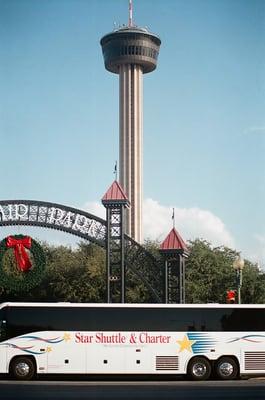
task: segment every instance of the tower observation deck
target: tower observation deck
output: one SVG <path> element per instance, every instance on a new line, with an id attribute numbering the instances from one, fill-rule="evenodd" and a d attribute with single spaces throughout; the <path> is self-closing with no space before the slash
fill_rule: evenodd
<path id="1" fill-rule="evenodd" d="M 151 72 L 156 68 L 161 41 L 158 36 L 151 33 L 146 29 L 134 26 L 129 24 L 129 26 L 124 26 L 102 37 L 100 43 L 102 48 L 105 66 L 107 70 L 113 73 L 119 74 L 119 173 L 119 182 L 126 194 L 132 207 L 127 211 L 126 220 L 126 233 L 138 242 L 142 242 L 142 210 L 143 188 L 143 78 L 143 74 Z"/>

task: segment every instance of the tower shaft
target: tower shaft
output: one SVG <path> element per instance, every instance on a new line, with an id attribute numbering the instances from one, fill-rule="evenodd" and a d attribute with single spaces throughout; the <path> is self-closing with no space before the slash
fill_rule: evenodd
<path id="1" fill-rule="evenodd" d="M 126 210 L 126 233 L 138 242 L 142 242 L 142 209 L 143 187 L 143 114 L 143 74 L 149 73 L 156 69 L 157 61 L 161 41 L 157 36 L 151 33 L 147 29 L 137 27 L 132 24 L 132 16 L 130 13 L 129 26 L 125 26 L 106 35 L 100 41 L 103 53 L 105 68 L 112 73 L 119 74 L 120 102 L 120 118 L 119 173 L 119 182 L 126 194 L 131 204 L 130 210 Z"/>
<path id="2" fill-rule="evenodd" d="M 128 197 L 131 204 L 131 212 L 127 211 L 126 216 L 126 233 L 132 237 L 138 242 L 142 242 L 142 210 L 143 188 L 143 174 L 142 170 L 143 162 L 143 81 L 142 77 L 143 75 L 142 66 L 134 64 L 122 64 L 119 73 L 120 103 L 120 146 L 119 150 L 120 168 L 119 179 L 120 183 Z"/>

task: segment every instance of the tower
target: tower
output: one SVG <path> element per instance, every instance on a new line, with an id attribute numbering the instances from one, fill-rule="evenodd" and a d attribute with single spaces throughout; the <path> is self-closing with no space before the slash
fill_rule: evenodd
<path id="1" fill-rule="evenodd" d="M 142 209 L 143 187 L 143 74 L 151 72 L 156 68 L 161 40 L 155 35 L 151 33 L 146 29 L 135 26 L 132 21 L 132 3 L 129 1 L 129 26 L 124 26 L 102 37 L 100 43 L 102 47 L 105 67 L 108 71 L 119 75 L 119 183 L 124 190 L 131 204 L 131 208 L 126 211 L 126 233 L 138 242 L 142 242 Z"/>
<path id="2" fill-rule="evenodd" d="M 163 242 L 160 247 L 160 252 L 164 259 L 164 267 L 165 299 L 164 298 L 165 303 L 185 303 L 185 260 L 188 256 L 189 252 L 186 244 L 173 225 L 173 228 L 167 236 Z"/>
<path id="3" fill-rule="evenodd" d="M 124 213 L 126 208 L 129 207 L 129 202 L 125 194 L 117 181 L 114 181 L 113 183 L 105 194 L 102 199 L 102 203 L 106 209 L 107 230 L 106 234 L 107 246 L 106 256 L 107 278 L 107 303 L 116 302 L 125 303 L 125 279 L 126 275 L 125 266 L 125 254 L 124 231 Z"/>

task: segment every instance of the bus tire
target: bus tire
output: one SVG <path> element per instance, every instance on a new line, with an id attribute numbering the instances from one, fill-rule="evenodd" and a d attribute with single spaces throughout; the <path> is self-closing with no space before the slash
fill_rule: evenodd
<path id="1" fill-rule="evenodd" d="M 195 358 L 191 359 L 188 365 L 188 375 L 192 380 L 197 381 L 201 381 L 206 380 L 210 377 L 211 373 L 211 365 L 207 358 L 201 357 L 193 357 Z"/>
<path id="2" fill-rule="evenodd" d="M 239 370 L 238 365 L 236 361 L 233 357 L 226 356 L 220 358 L 215 365 L 215 371 L 218 378 L 222 380 L 232 380 L 237 378 L 238 376 Z"/>
<path id="3" fill-rule="evenodd" d="M 24 356 L 18 356 L 20 357 L 15 357 L 11 362 L 10 369 L 10 373 L 13 378 L 17 380 L 30 380 L 34 377 L 36 372 L 36 368 L 34 360 L 32 360 L 32 358 Z"/>

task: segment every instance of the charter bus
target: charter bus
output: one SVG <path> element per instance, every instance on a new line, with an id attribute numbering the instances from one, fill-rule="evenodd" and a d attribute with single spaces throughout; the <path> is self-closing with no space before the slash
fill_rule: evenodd
<path id="1" fill-rule="evenodd" d="M 29 380 L 41 374 L 186 374 L 193 380 L 207 380 L 211 375 L 223 380 L 235 379 L 243 375 L 265 375 L 265 305 L 232 305 L 210 304 L 203 305 L 127 304 L 83 304 L 61 303 L 10 303 L 0 304 L 0 373 L 7 373 L 19 380 Z"/>

